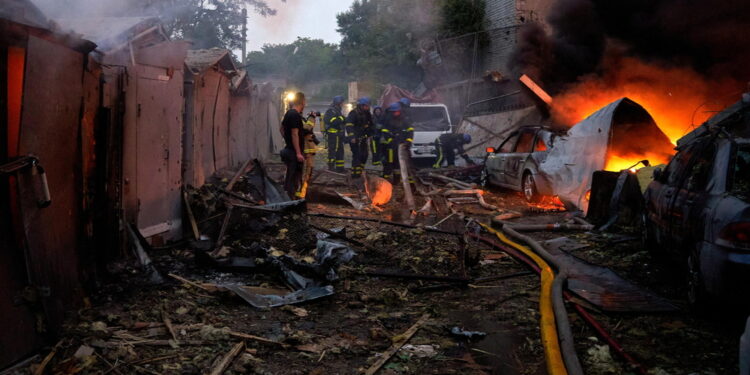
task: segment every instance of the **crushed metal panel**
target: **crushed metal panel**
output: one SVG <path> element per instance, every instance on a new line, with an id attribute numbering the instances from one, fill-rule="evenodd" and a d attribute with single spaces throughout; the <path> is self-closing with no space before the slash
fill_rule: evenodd
<path id="1" fill-rule="evenodd" d="M 79 280 L 79 261 L 78 256 L 80 225 L 80 168 L 78 156 L 78 145 L 79 119 L 82 102 L 83 55 L 54 43 L 31 36 L 28 43 L 26 78 L 24 90 L 24 110 L 20 136 L 19 154 L 34 154 L 40 159 L 46 170 L 53 201 L 50 207 L 43 209 L 38 208 L 33 179 L 19 181 L 19 192 L 28 251 L 29 267 L 34 285 L 49 292 L 49 297 L 43 298 L 42 302 L 53 329 L 61 326 L 65 311 L 81 302 L 82 292 Z"/>
<path id="2" fill-rule="evenodd" d="M 167 232 L 164 238 L 169 239 L 179 238 L 181 230 L 181 168 L 182 148 L 181 144 L 182 130 L 182 92 L 183 80 L 181 71 L 174 71 L 169 79 L 161 78 L 167 73 L 166 69 L 139 65 L 136 69 L 137 77 L 136 163 L 136 188 L 138 200 L 138 228 L 145 237 L 149 237 Z"/>

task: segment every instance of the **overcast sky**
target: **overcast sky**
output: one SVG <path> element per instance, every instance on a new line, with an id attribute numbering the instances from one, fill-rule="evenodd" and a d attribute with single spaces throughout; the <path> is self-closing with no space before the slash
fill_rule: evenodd
<path id="1" fill-rule="evenodd" d="M 337 32 L 336 15 L 348 9 L 354 0 L 287 0 L 286 4 L 279 0 L 267 0 L 269 5 L 278 10 L 277 15 L 265 18 L 256 14 L 251 14 L 249 18 L 248 51 L 258 50 L 266 43 L 276 44 L 293 42 L 298 36 L 324 40 L 333 43 L 338 43 L 341 37 Z"/>

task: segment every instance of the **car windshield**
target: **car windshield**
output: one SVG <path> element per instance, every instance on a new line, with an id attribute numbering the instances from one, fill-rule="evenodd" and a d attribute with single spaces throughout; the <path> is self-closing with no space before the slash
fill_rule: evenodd
<path id="1" fill-rule="evenodd" d="M 729 172 L 730 173 L 731 187 L 730 193 L 744 200 L 748 200 L 750 197 L 750 145 L 746 144 L 739 146 L 733 162 Z"/>
<path id="2" fill-rule="evenodd" d="M 413 123 L 414 131 L 420 131 L 441 132 L 450 130 L 450 122 L 448 118 L 448 115 L 444 107 L 412 107 L 409 114 Z"/>

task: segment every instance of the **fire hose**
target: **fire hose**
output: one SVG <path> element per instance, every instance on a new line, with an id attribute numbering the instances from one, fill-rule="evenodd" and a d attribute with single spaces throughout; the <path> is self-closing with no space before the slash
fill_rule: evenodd
<path id="1" fill-rule="evenodd" d="M 482 223 L 483 228 L 493 234 L 503 242 L 519 251 L 532 260 L 540 270 L 541 278 L 540 311 L 541 317 L 540 326 L 548 373 L 552 375 L 583 374 L 573 343 L 573 339 L 563 301 L 562 288 L 567 274 L 554 261 L 550 262 L 551 257 L 543 248 L 541 252 L 536 248 L 542 246 L 533 246 L 533 242 L 528 242 L 534 251 L 511 240 L 503 234 Z M 504 226 L 503 230 L 510 235 L 525 241 L 529 238 Z M 553 271 L 551 265 L 555 265 L 558 270 L 557 277 Z"/>
<path id="2" fill-rule="evenodd" d="M 645 375 L 648 373 L 642 365 L 625 351 L 621 345 L 607 332 L 597 320 L 582 307 L 577 304 L 574 304 L 576 311 L 597 333 L 612 349 L 641 374 Z M 529 258 L 528 252 L 532 252 L 524 247 L 517 244 L 518 248 L 514 247 L 508 247 L 486 238 L 472 233 L 466 233 L 467 236 L 484 242 L 491 246 L 498 248 L 524 263 L 537 273 L 541 274 L 542 268 Z M 412 225 L 370 218 L 358 217 L 351 217 L 323 214 L 307 214 L 313 216 L 336 219 L 369 221 L 409 228 L 420 228 Z M 500 239 L 507 238 L 501 233 L 487 226 L 481 225 L 491 233 L 495 234 Z M 426 227 L 425 230 L 446 234 L 458 235 L 458 234 Z M 571 295 L 566 291 L 562 293 L 566 300 L 571 300 Z M 583 220 L 575 220 L 582 225 L 591 225 Z M 568 371 L 563 367 L 563 372 L 554 373 L 564 374 Z M 558 353 L 562 354 L 557 343 Z M 572 338 L 568 343 L 573 343 Z"/>
<path id="3" fill-rule="evenodd" d="M 641 364 L 626 352 L 620 343 L 616 341 L 596 319 L 582 307 L 578 304 L 574 304 L 575 310 L 597 333 L 612 349 L 641 374 L 645 375 L 648 373 L 642 364 Z M 473 234 L 468 234 L 469 236 L 502 250 L 522 262 L 526 264 L 537 273 L 541 273 L 542 269 L 533 261 L 529 259 L 525 252 L 514 247 L 509 248 L 491 240 L 481 236 Z M 491 228 L 485 227 L 489 232 L 494 234 L 500 239 L 505 236 Z M 572 297 L 566 290 L 563 295 L 569 301 Z"/>

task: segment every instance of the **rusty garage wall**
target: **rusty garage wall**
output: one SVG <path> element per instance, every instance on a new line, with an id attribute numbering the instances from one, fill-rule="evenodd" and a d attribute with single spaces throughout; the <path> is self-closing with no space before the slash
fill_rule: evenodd
<path id="1" fill-rule="evenodd" d="M 32 27 L 11 21 L 0 13 L 0 46 L 2 85 L 0 99 L 0 141 L 0 165 L 23 155 L 35 155 L 45 168 L 53 202 L 46 208 L 40 207 L 41 187 L 39 178 L 26 172 L 10 177 L 0 177 L 0 209 L 4 214 L 0 220 L 0 277 L 3 287 L 0 293 L 0 354 L 0 367 L 19 359 L 44 343 L 44 332 L 53 333 L 61 324 L 66 311 L 82 303 L 81 270 L 87 267 L 80 255 L 84 252 L 82 218 L 83 197 L 80 193 L 85 175 L 81 158 L 88 159 L 88 149 L 81 144 L 84 97 L 96 95 L 97 85 L 84 85 L 87 76 L 97 74 L 96 70 L 87 70 L 88 54 L 95 46 L 91 43 L 65 35 L 55 34 L 38 26 Z"/>
<path id="2" fill-rule="evenodd" d="M 185 63 L 188 72 L 185 83 L 185 91 L 190 91 L 185 102 L 186 116 L 184 139 L 186 150 L 184 157 L 185 167 L 184 181 L 186 185 L 201 186 L 217 171 L 228 168 L 230 164 L 229 148 L 230 91 L 236 70 L 228 50 L 213 49 L 209 50 L 189 50 Z"/>
<path id="3" fill-rule="evenodd" d="M 279 130 L 279 124 L 281 123 L 280 102 L 280 95 L 277 95 L 276 91 L 270 83 L 254 85 L 251 101 L 251 107 L 253 112 L 250 120 L 251 128 L 251 136 L 249 144 L 252 157 L 262 160 L 267 160 L 273 155 L 279 153 L 284 146 L 284 142 Z"/>
<path id="4" fill-rule="evenodd" d="M 184 75 L 183 66 L 188 43 L 167 41 L 155 44 L 151 41 L 144 46 L 132 41 L 123 50 L 110 52 L 104 58 L 105 64 L 125 66 L 123 79 L 124 83 L 121 93 L 124 111 L 122 120 L 123 204 L 126 222 L 135 223 L 142 235 L 158 243 L 180 238 L 182 234 L 182 206 L 181 193 L 182 179 L 183 79 Z"/>
<path id="5" fill-rule="evenodd" d="M 233 79 L 230 101 L 229 116 L 229 141 L 230 167 L 239 167 L 246 161 L 254 157 L 251 147 L 252 137 L 256 136 L 252 130 L 250 121 L 252 113 L 251 100 L 251 90 L 252 84 L 247 76 L 247 73 L 243 71 Z"/>

